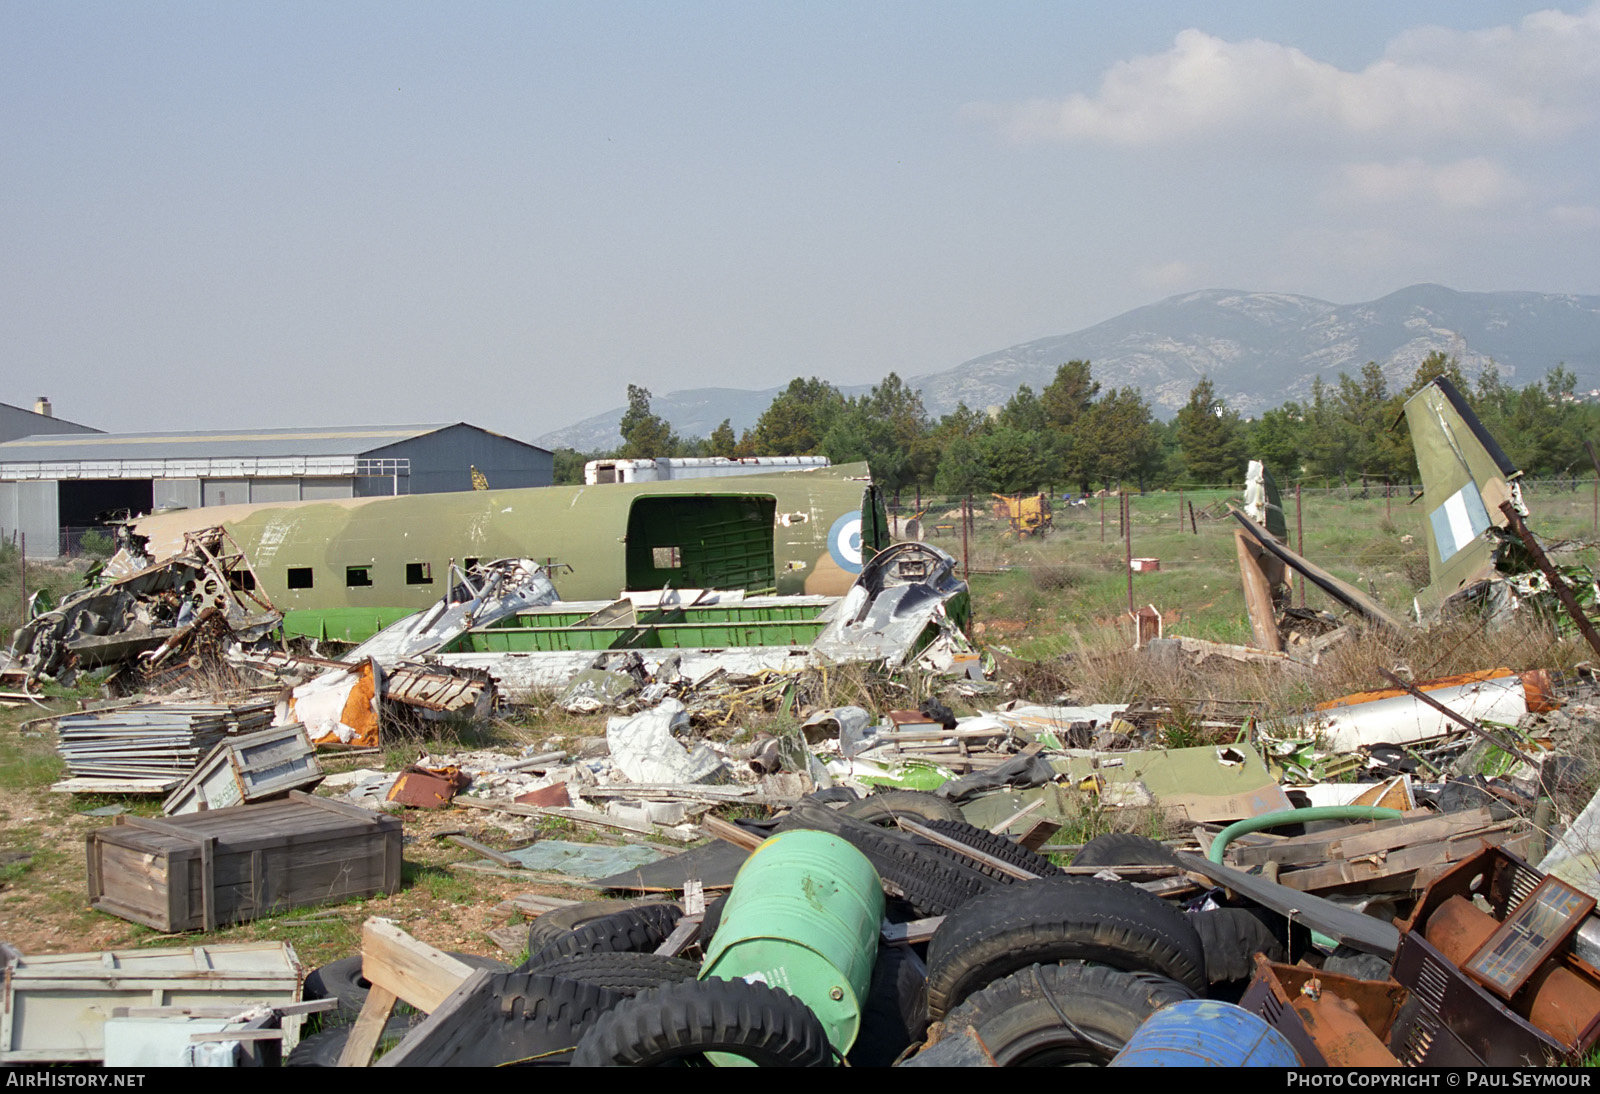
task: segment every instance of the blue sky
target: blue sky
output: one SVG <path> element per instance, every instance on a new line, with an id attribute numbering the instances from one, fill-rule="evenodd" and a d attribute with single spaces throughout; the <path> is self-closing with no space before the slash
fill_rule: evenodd
<path id="1" fill-rule="evenodd" d="M 628 382 L 663 392 L 703 386 L 767 388 L 804 374 L 849 384 L 933 372 L 1012 344 L 1078 329 L 1177 292 L 1222 287 L 1364 301 L 1424 280 L 1460 289 L 1600 293 L 1600 7 L 1467 2 L 1302 4 L 872 3 L 162 4 L 7 1 L 0 18 L 0 401 L 24 405 L 47 393 L 62 416 L 114 430 L 464 420 L 528 439 L 623 402 Z"/>

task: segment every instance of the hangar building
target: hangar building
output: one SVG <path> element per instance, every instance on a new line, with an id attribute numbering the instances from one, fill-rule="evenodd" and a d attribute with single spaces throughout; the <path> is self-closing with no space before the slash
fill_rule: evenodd
<path id="1" fill-rule="evenodd" d="M 9 540 L 21 531 L 30 557 L 53 557 L 71 551 L 82 532 L 121 512 L 146 513 L 156 509 L 472 490 L 474 468 L 493 488 L 548 486 L 554 474 L 551 452 L 465 423 L 442 424 L 144 433 L 38 434 L 0 443 L 0 535 Z"/>

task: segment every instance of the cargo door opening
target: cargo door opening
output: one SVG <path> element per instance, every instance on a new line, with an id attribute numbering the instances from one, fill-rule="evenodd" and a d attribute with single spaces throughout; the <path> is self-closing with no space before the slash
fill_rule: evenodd
<path id="1" fill-rule="evenodd" d="M 770 496 L 671 496 L 638 498 L 632 505 L 628 519 L 626 554 L 626 589 L 651 590 L 665 587 L 763 590 L 776 586 L 775 541 L 776 499 Z"/>

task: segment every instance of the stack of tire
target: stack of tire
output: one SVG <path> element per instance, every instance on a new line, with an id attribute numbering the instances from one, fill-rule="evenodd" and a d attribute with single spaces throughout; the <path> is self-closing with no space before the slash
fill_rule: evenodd
<path id="1" fill-rule="evenodd" d="M 912 1062 L 931 1067 L 953 1059 L 963 1034 L 971 1030 L 1000 1066 L 1034 1066 L 1079 1063 L 1108 1064 L 1152 1013 L 1172 1003 L 1204 995 L 1210 984 L 1249 976 L 1249 955 L 1261 949 L 1281 960 L 1282 948 L 1263 922 L 1243 909 L 1222 909 L 1190 914 L 1131 884 L 1079 875 L 1048 876 L 979 895 L 947 915 L 928 947 L 928 1016 L 935 1023 L 933 1043 Z M 1163 844 L 1137 836 L 1116 833 L 1090 842 L 1074 860 L 1074 865 L 1159 865 L 1177 862 Z"/>

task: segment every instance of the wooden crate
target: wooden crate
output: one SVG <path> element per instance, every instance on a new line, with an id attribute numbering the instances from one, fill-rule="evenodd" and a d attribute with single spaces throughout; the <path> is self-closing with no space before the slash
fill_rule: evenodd
<path id="1" fill-rule="evenodd" d="M 281 1005 L 299 1001 L 306 971 L 291 947 L 281 942 L 256 942 L 212 946 L 25 956 L 0 945 L 0 964 L 4 964 L 4 996 L 0 1008 L 0 1064 L 100 1061 L 104 1058 L 104 1025 L 117 1008 L 235 1006 L 241 1011 L 258 1004 Z M 297 1041 L 300 1017 L 285 1018 L 286 1049 Z"/>
<path id="2" fill-rule="evenodd" d="M 116 825 L 90 833 L 87 840 L 89 898 L 92 907 L 165 932 L 210 929 L 290 908 L 341 901 L 399 890 L 402 822 L 397 818 L 295 791 L 287 799 L 156 819 L 120 816 Z"/>
<path id="3" fill-rule="evenodd" d="M 294 723 L 229 738 L 218 744 L 165 801 L 162 811 L 169 816 L 240 805 L 285 796 L 290 789 L 310 791 L 325 777 L 302 724 Z"/>

